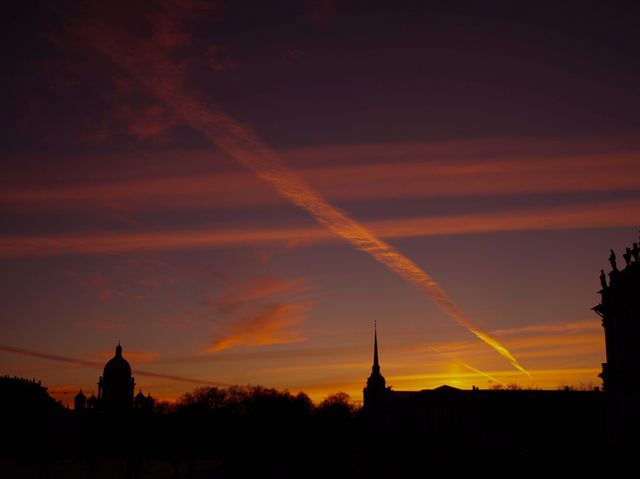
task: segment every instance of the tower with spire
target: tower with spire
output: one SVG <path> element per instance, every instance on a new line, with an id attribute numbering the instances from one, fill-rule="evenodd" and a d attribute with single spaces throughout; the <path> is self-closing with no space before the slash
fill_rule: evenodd
<path id="1" fill-rule="evenodd" d="M 377 337 L 377 324 L 374 323 L 374 350 L 372 371 L 367 381 L 367 386 L 363 389 L 364 409 L 374 413 L 379 413 L 387 410 L 389 405 L 390 387 L 386 387 L 386 381 L 380 370 Z"/>

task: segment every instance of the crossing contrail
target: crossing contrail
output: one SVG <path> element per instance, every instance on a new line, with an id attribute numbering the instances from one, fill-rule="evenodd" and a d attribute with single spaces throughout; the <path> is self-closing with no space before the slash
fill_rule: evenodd
<path id="1" fill-rule="evenodd" d="M 284 197 L 311 214 L 317 222 L 343 238 L 360 250 L 367 253 L 393 271 L 431 300 L 446 314 L 494 349 L 514 366 L 525 374 L 530 375 L 503 345 L 468 318 L 448 296 L 438 283 L 411 260 L 380 239 L 341 209 L 330 204 L 302 180 L 300 176 L 285 166 L 275 151 L 266 146 L 249 127 L 239 122 L 206 100 L 198 98 L 184 85 L 183 70 L 170 61 L 165 51 L 149 41 L 139 41 L 139 50 L 132 50 L 132 40 L 98 22 L 92 25 L 84 24 L 76 31 L 83 37 L 92 42 L 93 46 L 117 64 L 185 119 L 190 126 L 202 133 L 221 149 L 270 184 Z"/>
<path id="2" fill-rule="evenodd" d="M 434 347 L 430 347 L 430 349 L 440 354 L 445 355 L 449 357 L 453 360 L 459 363 L 471 371 L 483 376 L 494 382 L 501 384 L 505 384 L 503 382 L 480 370 L 462 361 L 456 357 L 454 355 Z"/>
<path id="3" fill-rule="evenodd" d="M 503 382 L 482 371 L 475 368 L 464 362 L 460 360 L 458 360 L 463 366 L 472 371 L 485 377 L 494 382 L 496 382 L 502 385 L 504 384 Z"/>

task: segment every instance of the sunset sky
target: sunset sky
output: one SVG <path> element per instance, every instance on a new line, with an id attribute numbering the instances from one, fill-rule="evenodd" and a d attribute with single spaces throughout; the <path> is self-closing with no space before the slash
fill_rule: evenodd
<path id="1" fill-rule="evenodd" d="M 506 2 L 190 1 L 166 0 L 153 2 L 15 2 L 3 15 L 0 169 L 0 374 L 40 379 L 55 397 L 68 403 L 79 390 L 97 393 L 96 382 L 119 340 L 140 388 L 158 399 L 172 400 L 200 385 L 258 385 L 307 392 L 315 401 L 341 390 L 358 402 L 372 363 L 373 327 L 377 321 L 382 375 L 395 390 L 416 390 L 447 385 L 464 388 L 512 383 L 547 389 L 600 386 L 599 372 L 605 359 L 603 328 L 591 308 L 599 302 L 599 276 L 613 247 L 622 266 L 622 252 L 637 240 L 640 223 L 640 43 L 638 2 Z"/>

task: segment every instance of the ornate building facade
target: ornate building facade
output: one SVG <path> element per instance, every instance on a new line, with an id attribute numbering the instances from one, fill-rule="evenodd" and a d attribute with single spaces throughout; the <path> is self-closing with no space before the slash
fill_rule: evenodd
<path id="1" fill-rule="evenodd" d="M 608 283 L 604 270 L 601 270 L 600 280 L 601 286 L 600 292 L 601 302 L 592 309 L 601 317 L 605 334 L 606 362 L 602 364 L 602 371 L 600 375 L 607 398 L 607 412 L 610 438 L 615 442 L 627 442 L 635 437 L 640 426 L 640 351 L 637 346 L 640 335 L 640 264 L 639 257 L 640 249 L 637 243 L 633 243 L 633 248 L 626 248 L 623 258 L 626 263 L 622 269 L 618 268 L 615 254 L 612 249 L 609 258 L 611 269 Z"/>

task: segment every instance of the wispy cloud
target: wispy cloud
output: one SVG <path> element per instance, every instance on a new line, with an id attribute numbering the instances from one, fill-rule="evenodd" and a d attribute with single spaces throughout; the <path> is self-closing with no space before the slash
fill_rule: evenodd
<path id="1" fill-rule="evenodd" d="M 247 303 L 270 296 L 285 292 L 289 296 L 296 296 L 310 289 L 308 281 L 302 278 L 292 279 L 281 278 L 273 274 L 267 274 L 254 277 L 240 283 L 232 283 L 226 288 L 221 297 L 209 302 L 210 306 L 215 310 L 222 313 L 228 313 L 233 312 Z"/>
<path id="2" fill-rule="evenodd" d="M 426 198 L 470 196 L 595 192 L 606 191 L 634 191 L 640 188 L 640 152 L 613 152 L 605 154 L 570 154 L 548 158 L 542 155 L 524 158 L 499 156 L 505 154 L 497 151 L 498 158 L 466 157 L 464 142 L 451 148 L 460 156 L 445 161 L 432 158 L 433 145 L 425 144 L 412 144 L 412 161 L 397 161 L 405 155 L 406 144 L 379 145 L 376 158 L 363 163 L 360 158 L 367 145 L 331 149 L 330 154 L 343 162 L 340 166 L 332 165 L 332 158 L 326 159 L 329 166 L 296 168 L 296 173 L 330 200 L 340 201 L 403 198 Z M 203 173 L 196 176 L 176 176 L 174 171 L 158 172 L 151 178 L 127 178 L 134 170 L 119 180 L 88 184 L 79 179 L 78 183 L 64 186 L 9 186 L 0 191 L 0 202 L 13 206 L 37 206 L 45 211 L 55 208 L 73 209 L 91 204 L 120 208 L 130 220 L 131 208 L 140 209 L 158 208 L 173 209 L 232 207 L 282 203 L 285 199 L 273 193 L 256 177 L 245 172 Z M 296 161 L 295 154 L 313 158 L 325 149 L 283 151 L 282 155 L 295 164 L 305 161 Z M 203 153 L 173 152 L 175 157 L 188 163 L 190 155 L 199 158 Z"/>
<path id="3" fill-rule="evenodd" d="M 120 319 L 104 314 L 97 314 L 98 317 L 94 319 L 79 322 L 78 324 L 84 326 L 94 328 L 102 333 L 106 332 L 115 331 L 121 329 L 127 329 L 128 325 L 125 320 Z"/>
<path id="4" fill-rule="evenodd" d="M 530 358 L 549 360 L 557 355 L 564 356 L 576 356 L 580 354 L 591 354 L 597 356 L 604 352 L 604 336 L 602 332 L 593 327 L 582 326 L 582 322 L 576 322 L 577 327 L 569 325 L 565 327 L 559 326 L 537 325 L 508 332 L 492 331 L 492 334 L 499 338 L 520 355 Z M 450 341 L 426 345 L 427 349 L 435 349 L 446 354 L 452 354 L 457 358 L 465 357 L 470 361 L 489 358 L 486 352 L 478 347 L 477 343 L 467 340 L 462 341 Z M 594 320 L 595 325 L 599 323 Z"/>
<path id="5" fill-rule="evenodd" d="M 182 65 L 175 64 L 167 50 L 167 46 L 160 41 L 163 37 L 148 39 L 137 39 L 105 21 L 97 18 L 90 21 L 78 22 L 71 29 L 79 39 L 87 42 L 138 81 L 154 95 L 181 116 L 191 127 L 200 132 L 226 153 L 271 185 L 281 195 L 295 205 L 310 213 L 319 224 L 386 266 L 431 300 L 447 315 L 494 349 L 520 371 L 528 374 L 507 348 L 477 324 L 472 322 L 429 274 L 378 236 L 370 229 L 327 201 L 294 171 L 286 167 L 276 153 L 261 142 L 251 129 L 235 120 L 195 92 L 193 88 L 185 88 L 185 71 Z M 179 29 L 172 24 L 170 38 L 180 38 L 180 44 L 189 41 L 179 35 Z M 165 31 L 161 28 L 156 28 L 155 36 Z M 554 227 L 559 227 L 560 220 Z"/>
<path id="6" fill-rule="evenodd" d="M 141 140 L 147 140 L 153 138 L 165 138 L 164 134 L 178 123 L 178 119 L 169 111 L 164 106 L 155 104 L 148 106 L 141 111 L 135 110 L 129 106 L 122 107 L 118 115 L 118 119 L 127 127 L 125 132 Z"/>
<path id="7" fill-rule="evenodd" d="M 497 335 L 518 335 L 534 333 L 556 333 L 563 332 L 596 331 L 603 331 L 602 326 L 599 321 L 594 319 L 592 320 L 586 320 L 564 323 L 558 322 L 533 325 L 518 328 L 495 330 L 492 332 Z"/>
<path id="8" fill-rule="evenodd" d="M 217 298 L 206 302 L 213 313 L 232 319 L 220 327 L 224 331 L 214 339 L 211 346 L 202 353 L 218 352 L 238 345 L 249 346 L 261 346 L 271 344 L 284 344 L 305 341 L 298 327 L 305 321 L 307 313 L 314 303 L 308 292 L 312 287 L 305 278 L 287 279 L 271 274 L 258 275 L 242 281 L 229 281 L 221 295 Z"/>
<path id="9" fill-rule="evenodd" d="M 162 327 L 167 327 L 184 331 L 191 331 L 201 325 L 202 321 L 196 317 L 189 311 L 183 311 L 181 315 L 176 315 L 172 316 L 166 315 L 159 315 L 154 318 L 155 323 Z"/>
<path id="10" fill-rule="evenodd" d="M 148 351 L 143 351 L 126 349 L 126 355 L 127 359 L 131 359 L 137 362 L 152 362 L 159 358 L 159 354 L 154 352 Z M 94 351 L 87 353 L 87 356 L 95 358 L 100 360 L 104 362 L 105 361 L 111 358 L 114 354 L 113 350 L 103 350 L 101 351 Z"/>
<path id="11" fill-rule="evenodd" d="M 306 16 L 311 22 L 319 25 L 323 25 L 328 23 L 333 15 L 335 14 L 338 8 L 338 0 L 307 0 L 307 7 L 309 10 Z"/>
<path id="12" fill-rule="evenodd" d="M 92 276 L 88 281 L 90 285 L 98 289 L 97 297 L 102 301 L 106 301 L 111 299 L 116 296 L 124 296 L 125 294 L 123 291 L 112 288 L 109 279 L 101 273 L 97 273 Z"/>
<path id="13" fill-rule="evenodd" d="M 304 321 L 309 306 L 301 303 L 295 304 L 275 304 L 263 306 L 250 311 L 230 324 L 230 333 L 222 338 L 213 341 L 213 345 L 202 352 L 209 353 L 220 351 L 237 345 L 254 346 L 260 346 L 272 344 L 284 344 L 304 341 L 305 339 L 296 328 Z"/>
<path id="14" fill-rule="evenodd" d="M 13 235 L 0 236 L 0 257 L 40 256 L 74 254 L 119 253 L 134 251 L 156 251 L 176 249 L 191 249 L 233 245 L 248 245 L 264 243 L 279 243 L 301 245 L 338 240 L 336 236 L 326 229 L 318 227 L 301 227 L 276 229 L 183 230 L 164 232 L 128 232 L 119 233 L 44 235 L 39 236 Z M 622 200 L 594 202 L 546 208 L 526 208 L 487 213 L 380 220 L 361 223 L 363 227 L 378 237 L 389 239 L 437 235 L 468 234 L 509 231 L 578 229 L 583 228 L 633 226 L 637 224 L 636 217 L 629 213 L 640 209 L 640 200 Z"/>
<path id="15" fill-rule="evenodd" d="M 595 352 L 599 351 L 604 352 L 604 340 L 603 333 L 572 333 L 552 335 L 546 334 L 535 336 L 525 337 L 509 340 L 508 343 L 516 350 L 520 350 L 523 354 L 528 350 L 532 355 L 536 355 L 541 358 L 548 358 L 553 356 L 555 351 L 561 353 L 563 349 L 568 349 L 572 353 L 577 356 L 578 349 L 582 346 L 588 346 L 588 350 Z"/>

